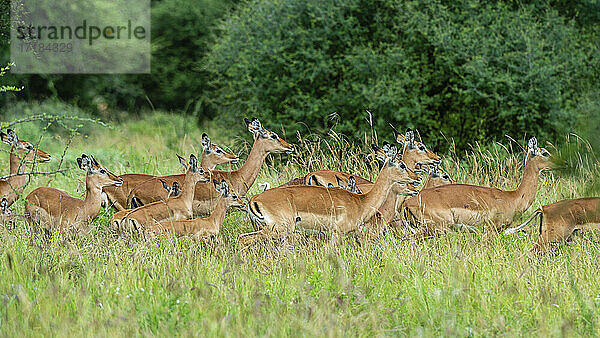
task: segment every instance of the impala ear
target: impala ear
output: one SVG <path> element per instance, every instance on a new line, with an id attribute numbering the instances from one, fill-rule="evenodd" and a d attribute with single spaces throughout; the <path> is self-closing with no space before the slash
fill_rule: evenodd
<path id="1" fill-rule="evenodd" d="M 203 133 L 202 136 L 202 143 L 203 151 L 206 153 L 210 153 L 211 140 L 210 140 L 209 136 L 205 133 Z"/>
<path id="2" fill-rule="evenodd" d="M 340 179 L 337 175 L 335 176 L 337 183 L 338 187 L 343 189 L 347 188 L 346 187 L 342 179 Z"/>
<path id="3" fill-rule="evenodd" d="M 174 198 L 175 197 L 179 195 L 180 195 L 181 191 L 179 183 L 176 181 L 174 181 L 172 187 L 171 194 Z"/>
<path id="4" fill-rule="evenodd" d="M 18 139 L 16 134 L 12 129 L 8 129 L 7 132 L 8 133 L 0 133 L 3 142 L 9 145 L 14 146 L 18 145 Z"/>
<path id="5" fill-rule="evenodd" d="M 528 142 L 528 151 L 532 153 L 534 155 L 538 155 L 538 143 L 536 138 L 534 137 L 532 137 Z"/>
<path id="6" fill-rule="evenodd" d="M 8 202 L 6 198 L 2 198 L 1 202 L 0 203 L 0 212 L 3 214 L 7 214 L 8 212 Z"/>
<path id="7" fill-rule="evenodd" d="M 86 154 L 82 154 L 80 158 L 77 158 L 77 162 L 80 169 L 88 172 L 91 171 L 91 160 Z"/>
<path id="8" fill-rule="evenodd" d="M 405 135 L 405 145 L 409 147 L 409 149 L 413 149 L 414 147 L 414 132 L 412 131 L 407 131 Z"/>
<path id="9" fill-rule="evenodd" d="M 351 187 L 356 186 L 356 180 L 354 176 L 350 176 L 348 180 L 348 186 Z"/>
<path id="10" fill-rule="evenodd" d="M 196 156 L 194 154 L 190 154 L 189 162 L 191 170 L 194 172 L 198 172 L 198 164 Z"/>
<path id="11" fill-rule="evenodd" d="M 167 182 L 161 179 L 158 180 L 161 182 L 161 183 L 164 189 L 168 192 L 172 191 L 171 190 L 171 188 L 167 183 Z"/>
<path id="12" fill-rule="evenodd" d="M 251 120 L 245 119 L 245 120 L 248 130 L 256 136 L 258 134 L 263 130 L 261 122 L 256 118 L 254 116 Z"/>
<path id="13" fill-rule="evenodd" d="M 227 181 L 223 180 L 221 182 L 221 189 L 224 196 L 228 196 L 229 194 L 229 185 Z"/>
<path id="14" fill-rule="evenodd" d="M 177 154 L 176 155 L 178 159 L 180 164 L 187 170 L 189 164 L 188 163 L 186 159 Z"/>
<path id="15" fill-rule="evenodd" d="M 98 162 L 93 155 L 89 156 L 91 157 L 91 163 L 95 166 L 99 166 L 99 163 Z"/>
<path id="16" fill-rule="evenodd" d="M 396 142 L 402 145 L 404 144 L 405 140 L 405 136 L 401 133 L 390 123 L 391 124 L 389 124 L 393 131 Z"/>

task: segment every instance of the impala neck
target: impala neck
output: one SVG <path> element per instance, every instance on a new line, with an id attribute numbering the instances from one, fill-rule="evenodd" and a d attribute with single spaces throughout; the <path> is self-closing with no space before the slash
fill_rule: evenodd
<path id="1" fill-rule="evenodd" d="M 207 218 L 213 226 L 218 227 L 223 224 L 225 216 L 226 216 L 227 209 L 226 200 L 223 196 L 221 196 L 210 216 Z"/>
<path id="2" fill-rule="evenodd" d="M 259 173 L 261 167 L 269 152 L 260 141 L 258 135 L 255 139 L 253 146 L 244 165 L 237 170 L 231 173 L 231 184 L 235 192 L 240 195 L 245 195 L 256 179 Z"/>
<path id="3" fill-rule="evenodd" d="M 385 168 L 382 169 L 375 182 L 371 190 L 364 194 L 359 196 L 363 198 L 363 202 L 362 204 L 364 207 L 362 212 L 362 216 L 360 219 L 364 221 L 369 219 L 375 215 L 375 214 L 388 198 L 388 196 L 391 192 L 392 184 L 393 183 L 389 176 L 388 170 Z"/>
<path id="4" fill-rule="evenodd" d="M 528 153 L 526 160 L 524 171 L 521 182 L 515 191 L 516 196 L 517 211 L 522 212 L 529 208 L 535 199 L 540 172 L 533 163 Z"/>
<path id="5" fill-rule="evenodd" d="M 176 197 L 173 197 L 183 201 L 187 208 L 191 210 L 192 208 L 196 182 L 194 178 L 194 174 L 188 170 L 185 175 L 184 180 L 182 187 L 182 191 L 180 195 Z"/>
<path id="6" fill-rule="evenodd" d="M 86 177 L 86 195 L 84 201 L 84 209 L 79 211 L 82 212 L 89 218 L 95 218 L 101 210 L 101 196 L 102 188 L 92 183 L 92 180 Z"/>
<path id="7" fill-rule="evenodd" d="M 10 174 L 12 175 L 17 174 L 21 174 L 25 172 L 25 164 L 16 154 L 13 146 L 10 153 Z M 14 176 L 7 179 L 9 184 L 10 190 L 9 194 L 13 194 L 16 196 L 19 189 L 25 185 L 27 178 L 24 174 L 19 176 Z"/>

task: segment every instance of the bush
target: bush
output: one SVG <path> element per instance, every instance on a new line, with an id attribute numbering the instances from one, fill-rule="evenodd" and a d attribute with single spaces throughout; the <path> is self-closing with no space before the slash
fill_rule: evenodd
<path id="1" fill-rule="evenodd" d="M 369 126 L 366 109 L 374 114 L 373 124 L 378 132 L 391 137 L 389 122 L 401 128 L 416 128 L 439 150 L 448 148 L 447 138 L 454 138 L 458 149 L 466 149 L 469 143 L 502 139 L 506 135 L 533 134 L 544 140 L 553 140 L 574 126 L 575 120 L 568 112 L 582 88 L 597 80 L 593 73 L 598 64 L 597 45 L 580 46 L 577 26 L 551 9 L 542 10 L 532 5 L 511 6 L 507 4 L 465 0 L 447 3 L 436 1 L 355 0 L 343 2 L 311 0 L 267 1 L 255 0 L 224 21 L 222 29 L 225 34 L 208 56 L 208 69 L 213 72 L 213 91 L 206 97 L 227 124 L 242 113 L 284 124 L 288 132 L 307 131 L 325 132 L 335 125 L 337 131 L 359 138 Z M 338 117 L 337 123 L 330 120 L 332 116 Z"/>

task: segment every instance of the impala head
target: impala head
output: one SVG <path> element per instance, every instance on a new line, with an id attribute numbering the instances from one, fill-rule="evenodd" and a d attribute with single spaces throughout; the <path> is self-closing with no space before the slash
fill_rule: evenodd
<path id="1" fill-rule="evenodd" d="M 198 166 L 198 162 L 196 156 L 192 153 L 189 158 L 189 162 L 184 158 L 178 155 L 177 156 L 181 165 L 186 169 L 186 175 L 189 174 L 193 175 L 194 182 L 208 182 L 210 173 L 207 172 L 202 168 Z"/>
<path id="2" fill-rule="evenodd" d="M 80 169 L 86 171 L 87 177 L 87 182 L 92 184 L 94 187 L 99 188 L 111 186 L 122 186 L 123 180 L 115 175 L 99 164 L 93 156 L 88 157 L 87 155 L 83 154 L 80 158 L 77 158 L 77 162 Z"/>
<path id="3" fill-rule="evenodd" d="M 34 161 L 41 162 L 46 162 L 50 161 L 51 157 L 49 154 L 39 149 L 35 148 L 35 146 L 29 142 L 18 139 L 16 134 L 12 129 L 8 129 L 6 133 L 0 131 L 0 137 L 3 142 L 11 146 L 11 152 L 16 151 L 18 155 L 22 158 L 24 157 L 24 161 L 28 162 L 30 163 Z"/>
<path id="4" fill-rule="evenodd" d="M 241 198 L 236 194 L 230 191 L 228 182 L 225 180 L 218 181 L 213 179 L 213 183 L 216 191 L 223 195 L 221 196 L 226 199 L 227 203 L 227 207 L 242 208 L 246 205 Z"/>
<path id="5" fill-rule="evenodd" d="M 413 131 L 407 131 L 404 137 L 404 149 L 403 154 L 406 158 L 410 157 L 413 162 L 421 167 L 431 165 L 437 165 L 441 162 L 441 158 L 426 147 L 424 143 L 415 140 Z"/>
<path id="6" fill-rule="evenodd" d="M 429 174 L 431 178 L 440 180 L 445 184 L 451 184 L 455 183 L 447 172 L 441 169 L 437 166 L 432 166 L 429 172 Z"/>
<path id="7" fill-rule="evenodd" d="M 217 165 L 231 163 L 237 163 L 239 160 L 236 154 L 227 152 L 221 148 L 211 143 L 209 136 L 205 132 L 202 135 L 202 143 L 203 153 L 202 162 L 205 167 L 210 170 L 213 170 Z"/>
<path id="8" fill-rule="evenodd" d="M 396 146 L 392 145 L 389 150 L 388 157 L 386 157 L 385 161 L 381 170 L 382 171 L 390 172 L 393 183 L 399 183 L 420 184 L 420 177 L 404 163 L 404 161 L 397 159 L 397 154 L 398 152 Z"/>
<path id="9" fill-rule="evenodd" d="M 294 153 L 294 147 L 279 137 L 276 133 L 266 130 L 262 125 L 260 121 L 256 118 L 252 118 L 252 121 L 245 118 L 245 122 L 249 131 L 253 134 L 256 141 L 261 141 L 267 151 L 273 153 L 284 153 L 282 152 L 290 153 Z"/>
<path id="10" fill-rule="evenodd" d="M 418 195 L 419 191 L 415 185 L 411 184 L 402 184 L 396 183 L 392 185 L 392 191 L 396 194 L 401 195 L 414 196 Z"/>
<path id="11" fill-rule="evenodd" d="M 538 143 L 536 138 L 532 137 L 528 142 L 528 147 L 526 159 L 526 165 L 530 164 L 534 165 L 537 170 L 539 171 L 551 168 L 550 155 L 549 151 L 544 148 L 538 147 Z"/>

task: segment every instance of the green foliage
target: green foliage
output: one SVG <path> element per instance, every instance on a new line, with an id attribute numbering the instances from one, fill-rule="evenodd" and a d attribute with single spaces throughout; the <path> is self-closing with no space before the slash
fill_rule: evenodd
<path id="1" fill-rule="evenodd" d="M 148 107 L 150 101 L 153 108 L 175 109 L 209 114 L 199 100 L 206 89 L 208 78 L 207 72 L 203 68 L 203 58 L 214 41 L 216 23 L 238 0 L 163 0 L 152 2 L 152 53 L 151 74 L 133 75 L 100 75 L 58 74 L 10 75 L 9 84 L 22 85 L 25 89 L 18 98 L 28 100 L 43 100 L 49 97 L 66 101 L 86 109 L 109 116 L 102 106 L 112 109 L 124 109 L 134 112 L 140 107 Z M 9 46 L 8 41 L 0 46 L 0 60 L 9 58 Z M 6 18 L 0 16 L 0 29 L 7 28 L 2 25 Z"/>
<path id="2" fill-rule="evenodd" d="M 253 1 L 228 19 L 222 27 L 224 35 L 208 56 L 208 67 L 213 73 L 213 89 L 208 98 L 228 125 L 241 112 L 285 124 L 287 131 L 325 131 L 335 125 L 337 131 L 360 138 L 360 132 L 370 128 L 366 110 L 373 112 L 373 128 L 389 137 L 392 133 L 387 124 L 392 123 L 400 128 L 417 128 L 436 149 L 448 149 L 447 138 L 454 138 L 458 149 L 466 149 L 469 143 L 501 139 L 506 135 L 534 134 L 540 138 L 552 140 L 574 126 L 575 121 L 568 111 L 582 90 L 597 82 L 598 45 L 580 45 L 577 27 L 554 10 L 524 5 L 515 8 L 503 3 L 491 3 L 467 0 L 445 4 L 439 1 L 356 0 L 343 2 L 308 0 L 310 1 Z"/>

